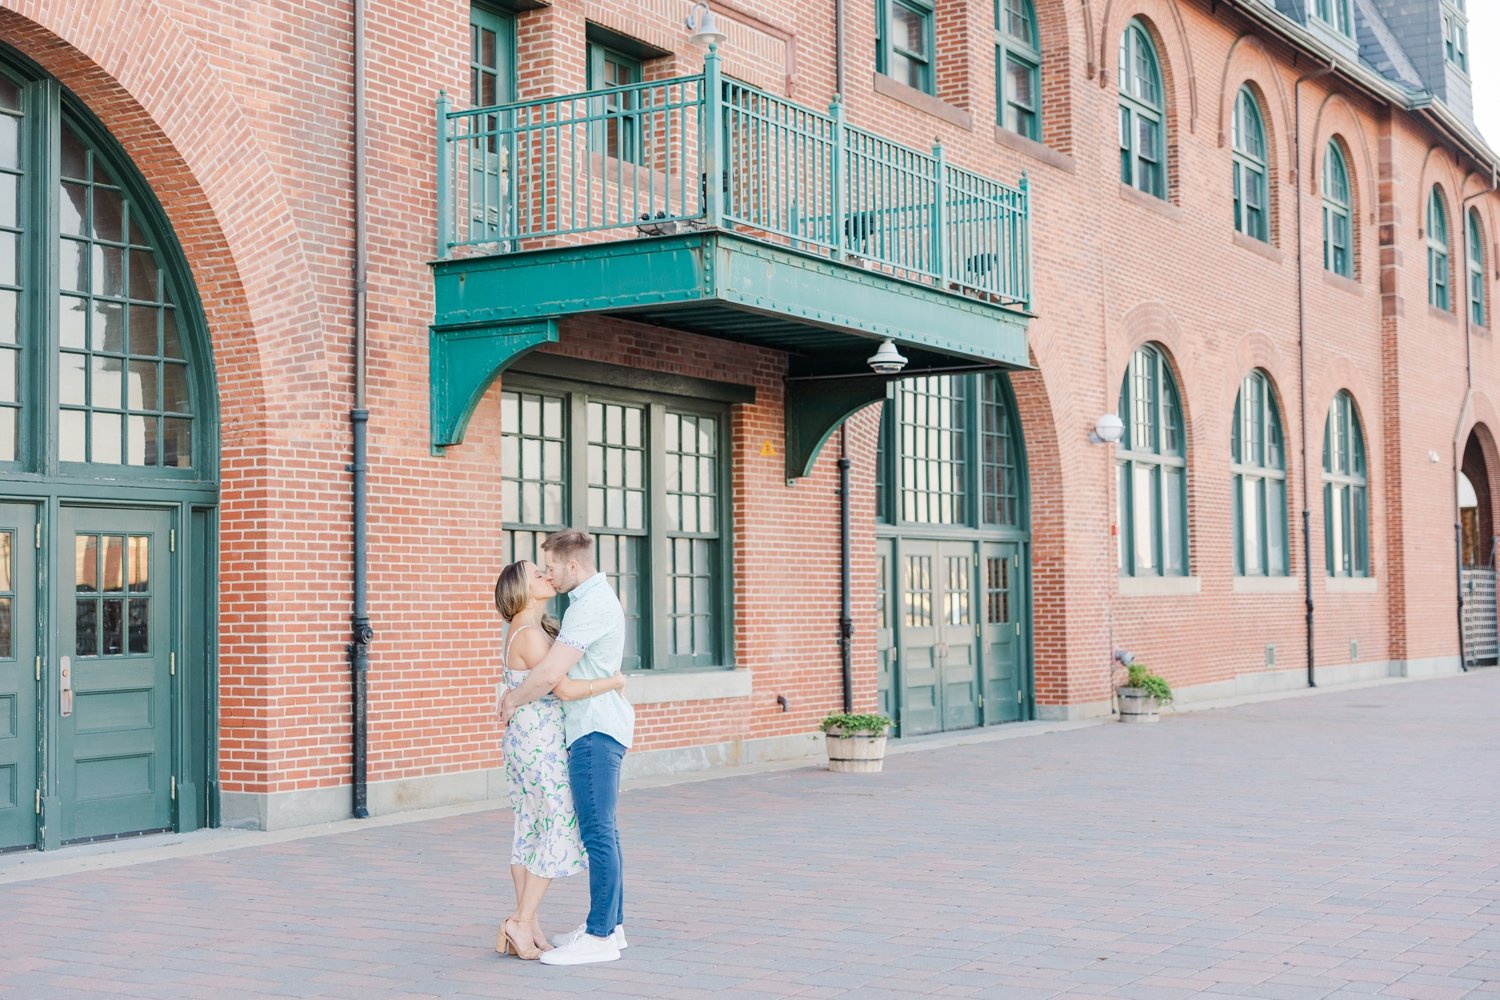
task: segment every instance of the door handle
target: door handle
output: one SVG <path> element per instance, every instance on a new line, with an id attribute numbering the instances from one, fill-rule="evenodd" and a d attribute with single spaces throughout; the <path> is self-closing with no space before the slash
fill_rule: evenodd
<path id="1" fill-rule="evenodd" d="M 60 658 L 60 716 L 69 717 L 73 712 L 73 694 L 71 664 L 71 658 L 65 655 Z"/>

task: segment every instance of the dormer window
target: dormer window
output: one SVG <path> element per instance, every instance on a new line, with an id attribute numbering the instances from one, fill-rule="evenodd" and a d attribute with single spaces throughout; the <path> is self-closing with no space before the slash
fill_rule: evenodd
<path id="1" fill-rule="evenodd" d="M 1315 0 L 1311 5 L 1313 15 L 1340 34 L 1350 38 L 1354 37 L 1354 26 L 1352 6 L 1352 0 Z"/>
<path id="2" fill-rule="evenodd" d="M 1464 0 L 1443 0 L 1442 15 L 1445 60 L 1463 73 L 1468 73 L 1467 48 L 1467 22 Z"/>

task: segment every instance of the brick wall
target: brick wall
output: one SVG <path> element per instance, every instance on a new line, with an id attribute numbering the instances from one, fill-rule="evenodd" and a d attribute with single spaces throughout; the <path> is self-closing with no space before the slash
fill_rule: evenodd
<path id="1" fill-rule="evenodd" d="M 1255 366 L 1272 376 L 1287 442 L 1291 574 L 1304 574 L 1301 510 L 1310 510 L 1318 663 L 1395 659 L 1455 656 L 1453 453 L 1476 421 L 1493 428 L 1500 362 L 1489 330 L 1476 331 L 1469 356 L 1476 392 L 1467 409 L 1462 247 L 1454 242 L 1455 311 L 1442 315 L 1426 306 L 1425 193 L 1440 184 L 1451 207 L 1486 187 L 1477 170 L 1418 120 L 1374 103 L 1334 77 L 1295 82 L 1304 70 L 1278 42 L 1240 38 L 1247 27 L 1231 9 L 1188 0 L 1036 1 L 1043 45 L 1043 145 L 996 133 L 991 4 L 938 3 L 939 107 L 876 89 L 871 5 L 847 5 L 844 100 L 849 121 L 924 149 L 940 139 L 950 162 L 1011 181 L 1025 173 L 1033 190 L 1036 288 L 1030 339 L 1035 370 L 1013 378 L 1030 462 L 1036 700 L 1047 707 L 1098 703 L 1107 697 L 1111 647 L 1128 646 L 1180 687 L 1265 670 L 1265 646 L 1276 645 L 1276 670 L 1305 670 L 1302 595 L 1235 591 L 1229 487 L 1229 423 L 1241 378 Z M 0 15 L 0 38 L 64 81 L 115 134 L 157 192 L 185 250 L 209 317 L 223 426 L 220 580 L 220 763 L 224 790 L 266 793 L 347 783 L 349 558 L 348 411 L 352 405 L 351 13 L 348 2 L 10 0 Z M 438 89 L 467 96 L 467 5 L 369 0 L 371 542 L 371 780 L 455 773 L 496 765 L 499 741 L 489 713 L 498 633 L 488 591 L 501 560 L 497 388 L 482 403 L 465 442 L 437 458 L 429 451 L 427 347 L 434 231 L 432 105 Z M 736 407 L 732 424 L 736 659 L 755 679 L 751 698 L 642 706 L 639 747 L 653 749 L 806 732 L 839 701 L 837 435 L 808 479 L 784 483 L 780 354 L 617 322 L 566 323 L 561 354 L 754 385 L 756 402 Z M 1114 410 L 1129 353 L 1147 341 L 1163 347 L 1179 380 L 1188 440 L 1190 558 L 1199 593 L 1169 597 L 1122 596 L 1114 560 L 1114 453 L 1085 439 L 1097 415 Z M 676 3 L 563 0 L 517 17 L 521 98 L 583 89 L 586 23 L 595 22 L 676 53 L 647 67 L 652 78 L 697 70 Z M 835 95 L 833 5 L 740 0 L 714 6 L 730 27 L 725 72 L 821 108 Z M 1344 388 L 1357 400 L 1370 463 L 1373 593 L 1330 592 L 1322 577 L 1321 433 L 1333 395 Z M 1165 202 L 1120 189 L 1114 65 L 1121 31 L 1130 16 L 1142 17 L 1159 47 L 1167 91 L 1170 192 Z M 1257 246 L 1233 234 L 1227 113 L 1244 83 L 1262 98 L 1270 149 L 1272 243 Z M 874 411 L 852 419 L 856 703 L 874 704 Z M 1356 279 L 1335 279 L 1322 271 L 1319 187 L 1323 148 L 1335 136 L 1345 150 L 1355 192 Z M 1480 196 L 1488 247 L 1500 206 Z M 1294 161 L 1293 120 L 1300 105 L 1301 163 Z M 1307 251 L 1298 280 L 1298 228 Z"/>

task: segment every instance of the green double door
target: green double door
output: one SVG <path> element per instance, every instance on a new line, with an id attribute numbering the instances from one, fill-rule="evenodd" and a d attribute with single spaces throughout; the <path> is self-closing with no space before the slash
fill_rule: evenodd
<path id="1" fill-rule="evenodd" d="M 913 735 L 1015 721 L 1027 716 L 1029 700 L 1029 624 L 1024 543 L 1016 541 L 881 539 L 876 566 L 881 576 L 877 598 L 877 652 L 882 710 L 898 720 L 900 735 Z"/>
<path id="2" fill-rule="evenodd" d="M 60 844 L 170 829 L 174 819 L 175 668 L 172 565 L 173 515 L 167 510 L 59 506 L 50 531 L 36 504 L 0 504 L 0 677 L 0 850 Z"/>

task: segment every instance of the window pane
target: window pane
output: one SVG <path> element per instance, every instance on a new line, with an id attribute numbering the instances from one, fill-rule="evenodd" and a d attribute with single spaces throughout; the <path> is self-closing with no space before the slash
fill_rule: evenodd
<path id="1" fill-rule="evenodd" d="M 1164 486 L 1162 499 L 1163 509 L 1162 525 L 1164 558 L 1162 571 L 1164 575 L 1184 575 L 1186 570 L 1184 546 L 1184 508 L 1185 498 L 1182 469 L 1163 468 L 1162 473 Z"/>
<path id="2" fill-rule="evenodd" d="M 1136 575 L 1154 575 L 1157 566 L 1156 549 L 1158 500 L 1154 473 L 1155 467 L 1135 464 L 1133 471 L 1131 504 L 1133 517 L 1132 530 L 1134 545 L 1134 571 Z"/>
<path id="3" fill-rule="evenodd" d="M 1236 499 L 1241 533 L 1242 574 L 1252 576 L 1262 575 L 1260 526 L 1261 522 L 1260 493 L 1261 481 L 1251 477 L 1237 477 L 1240 484 L 1239 494 Z"/>

